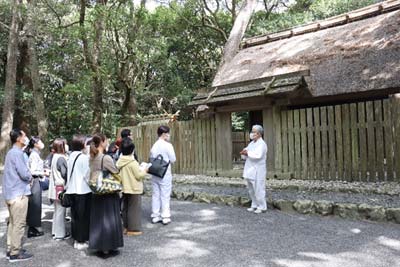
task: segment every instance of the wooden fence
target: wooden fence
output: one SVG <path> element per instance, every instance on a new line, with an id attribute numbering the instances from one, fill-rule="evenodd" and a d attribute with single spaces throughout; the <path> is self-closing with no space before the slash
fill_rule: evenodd
<path id="1" fill-rule="evenodd" d="M 398 99 L 387 99 L 374 101 L 291 110 L 277 110 L 273 120 L 274 134 L 274 152 L 272 160 L 274 173 L 290 174 L 292 178 L 305 179 L 342 180 L 353 181 L 400 181 L 400 105 Z M 218 168 L 217 150 L 225 150 L 217 143 L 215 119 L 199 120 L 176 122 L 171 126 L 171 140 L 177 154 L 177 161 L 174 167 L 174 172 L 190 174 L 207 173 L 215 173 Z M 143 160 L 148 160 L 151 145 L 158 139 L 156 134 L 159 124 L 150 124 L 141 126 L 131 127 L 138 155 Z M 229 154 L 230 159 L 234 156 Z M 233 154 L 235 149 L 233 144 Z"/>
<path id="2" fill-rule="evenodd" d="M 400 180 L 400 139 L 399 116 L 399 103 L 394 98 L 374 101 L 303 109 L 281 111 L 274 124 L 276 136 L 275 169 L 277 171 L 293 173 L 295 177 L 306 179 L 345 180 L 352 181 L 391 181 L 395 179 Z"/>
<path id="3" fill-rule="evenodd" d="M 217 155 L 216 151 L 217 147 L 216 142 L 215 119 L 209 120 L 198 120 L 174 122 L 171 128 L 171 142 L 174 147 L 177 159 L 177 161 L 173 166 L 175 173 L 196 174 L 214 171 L 217 169 Z M 157 129 L 161 124 L 150 124 L 141 126 L 131 127 L 132 133 L 136 147 L 137 152 L 141 160 L 146 161 L 149 157 L 149 152 L 152 145 L 157 139 Z"/>

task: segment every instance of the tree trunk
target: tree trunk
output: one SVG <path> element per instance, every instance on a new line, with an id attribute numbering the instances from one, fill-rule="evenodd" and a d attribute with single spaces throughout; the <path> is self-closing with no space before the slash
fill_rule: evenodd
<path id="1" fill-rule="evenodd" d="M 35 32 L 36 28 L 35 20 L 34 20 L 36 4 L 36 0 L 28 0 L 27 40 L 28 47 L 29 65 L 29 69 L 32 83 L 33 99 L 34 100 L 37 122 L 38 134 L 46 145 L 47 135 L 47 129 L 48 125 L 44 103 L 44 95 L 40 86 L 39 67 L 36 50 L 36 44 L 34 36 L 36 36 Z"/>
<path id="2" fill-rule="evenodd" d="M 224 50 L 223 56 L 221 61 L 219 69 L 225 64 L 228 64 L 232 60 L 239 50 L 241 41 L 249 24 L 251 18 L 256 6 L 257 0 L 246 0 L 238 14 L 236 18 L 228 39 L 225 45 Z M 217 80 L 218 72 L 215 78 L 214 77 L 213 86 Z"/>
<path id="3" fill-rule="evenodd" d="M 2 122 L 0 144 L 0 161 L 4 162 L 4 157 L 9 146 L 10 142 L 9 134 L 12 129 L 15 106 L 14 104 L 15 100 L 16 77 L 17 59 L 18 44 L 19 8 L 19 4 L 18 0 L 12 0 L 12 17 L 10 29 L 9 33 L 9 37 L 7 57 L 6 78 L 4 94 L 4 99 L 2 115 Z"/>
<path id="4" fill-rule="evenodd" d="M 120 112 L 122 117 L 123 123 L 127 126 L 132 126 L 136 125 L 137 121 L 136 120 L 136 114 L 137 110 L 136 105 L 136 98 L 134 93 L 134 89 L 131 88 L 127 85 L 126 85 L 124 81 L 119 81 L 120 86 L 124 93 L 124 101 L 122 105 L 121 110 Z"/>
<path id="5" fill-rule="evenodd" d="M 96 0 L 96 8 L 100 5 L 101 10 L 96 15 L 94 23 L 94 36 L 93 47 L 94 48 L 90 49 L 86 35 L 84 27 L 85 20 L 86 2 L 85 0 L 80 0 L 80 19 L 79 21 L 80 25 L 81 37 L 83 45 L 85 60 L 92 72 L 92 102 L 93 108 L 92 129 L 92 133 L 96 133 L 101 131 L 102 122 L 103 104 L 103 82 L 101 72 L 101 52 L 102 38 L 104 30 L 104 18 L 105 14 L 102 6 L 106 6 L 107 0 Z"/>
<path id="6" fill-rule="evenodd" d="M 18 57 L 16 75 L 16 88 L 22 88 L 23 85 L 30 86 L 31 80 L 27 76 L 25 72 L 25 68 L 27 67 L 29 62 L 28 55 L 28 51 L 27 42 L 23 42 L 19 41 L 18 50 L 19 55 Z M 23 108 L 22 101 L 22 94 L 23 94 L 22 90 L 16 89 L 15 102 L 15 106 L 13 126 L 19 128 L 24 131 L 28 135 L 30 135 L 30 131 L 28 123 L 28 119 L 26 117 L 26 112 Z"/>

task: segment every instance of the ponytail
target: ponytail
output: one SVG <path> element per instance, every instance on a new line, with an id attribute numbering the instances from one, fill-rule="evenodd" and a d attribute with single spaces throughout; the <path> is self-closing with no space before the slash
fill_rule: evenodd
<path id="1" fill-rule="evenodd" d="M 96 134 L 98 135 L 94 135 L 91 141 L 90 148 L 90 156 L 93 158 L 97 156 L 99 152 L 99 147 L 102 142 L 105 142 L 106 138 L 103 134 Z"/>

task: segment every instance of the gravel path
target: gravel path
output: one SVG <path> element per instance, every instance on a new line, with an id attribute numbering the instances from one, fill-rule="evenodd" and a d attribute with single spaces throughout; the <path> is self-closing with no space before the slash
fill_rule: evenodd
<path id="1" fill-rule="evenodd" d="M 53 241 L 50 236 L 53 208 L 49 204 L 44 191 L 43 218 L 44 237 L 24 240 L 24 247 L 35 255 L 31 261 L 11 264 L 5 259 L 6 229 L 7 209 L 1 195 L 0 208 L 0 266 L 42 266 L 61 267 L 84 266 L 162 266 L 171 267 L 202 266 L 293 267 L 400 267 L 400 228 L 397 224 L 347 220 L 334 217 L 324 217 L 283 213 L 277 210 L 271 210 L 259 215 L 247 212 L 245 208 L 177 201 L 172 201 L 171 205 L 173 222 L 167 226 L 151 224 L 149 220 L 151 203 L 150 198 L 144 196 L 142 207 L 143 235 L 136 237 L 124 237 L 124 246 L 120 251 L 120 255 L 105 260 L 97 257 L 87 251 L 78 251 L 72 248 L 72 240 L 64 241 Z M 246 194 L 246 189 L 238 187 L 236 193 Z M 223 190 L 217 187 L 213 190 Z"/>
<path id="2" fill-rule="evenodd" d="M 137 237 L 125 237 L 124 245 L 118 256 L 104 260 L 84 251 L 73 250 L 72 240 L 58 242 L 51 239 L 49 234 L 51 225 L 52 207 L 44 205 L 45 220 L 43 224 L 46 236 L 25 240 L 25 248 L 34 253 L 34 258 L 26 262 L 10 264 L 4 257 L 5 235 L 5 218 L 7 214 L 4 204 L 0 204 L 0 241 L 3 248 L 0 252 L 0 266 L 44 266 L 61 267 L 84 266 L 165 266 L 171 267 L 202 266 L 238 266 L 304 267 L 400 267 L 400 228 L 395 224 L 344 220 L 330 217 L 304 216 L 296 214 L 286 214 L 275 210 L 259 215 L 249 213 L 243 208 L 231 207 L 188 202 L 172 201 L 172 215 L 173 221 L 169 226 L 154 225 L 149 222 L 150 208 L 150 199 L 146 197 L 143 202 L 143 219 L 144 235 Z"/>

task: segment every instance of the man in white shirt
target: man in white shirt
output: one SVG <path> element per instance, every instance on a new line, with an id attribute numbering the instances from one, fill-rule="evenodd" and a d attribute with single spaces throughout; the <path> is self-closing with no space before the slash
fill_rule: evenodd
<path id="1" fill-rule="evenodd" d="M 160 155 L 162 156 L 163 160 L 170 163 L 164 177 L 161 178 L 154 175 L 152 175 L 152 213 L 151 215 L 152 219 L 152 223 L 162 222 L 165 226 L 171 222 L 170 203 L 170 197 L 172 189 L 172 178 L 171 165 L 176 161 L 176 157 L 173 146 L 170 142 L 170 128 L 167 126 L 160 126 L 157 131 L 159 139 L 155 142 L 151 149 L 150 154 L 150 158 L 156 158 Z"/>
<path id="2" fill-rule="evenodd" d="M 249 212 L 253 212 L 257 214 L 267 211 L 267 206 L 265 196 L 266 195 L 265 188 L 265 182 L 267 171 L 266 165 L 267 153 L 267 146 L 262 137 L 264 131 L 261 125 L 254 125 L 251 132 L 250 137 L 251 141 L 247 147 L 243 149 L 240 153 L 244 159 L 246 159 L 245 165 L 244 167 L 243 176 L 247 181 L 248 188 L 251 199 L 252 200 L 251 207 L 247 209 Z"/>

